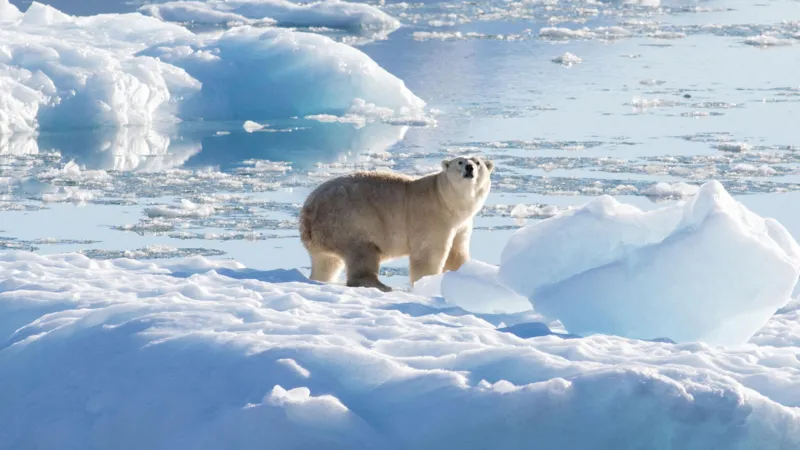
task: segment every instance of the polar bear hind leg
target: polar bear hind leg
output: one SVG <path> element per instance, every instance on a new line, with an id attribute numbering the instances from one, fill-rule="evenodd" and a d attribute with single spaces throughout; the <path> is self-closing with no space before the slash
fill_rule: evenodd
<path id="1" fill-rule="evenodd" d="M 311 255 L 312 268 L 310 278 L 311 280 L 323 282 L 330 282 L 336 280 L 344 267 L 344 261 L 339 257 L 331 253 L 313 252 Z"/>
<path id="2" fill-rule="evenodd" d="M 348 250 L 345 263 L 347 268 L 347 286 L 354 287 L 373 287 L 385 292 L 393 291 L 390 287 L 379 281 L 378 276 L 380 267 L 381 257 L 380 250 L 376 245 L 369 243 L 357 244 L 352 248 Z"/>

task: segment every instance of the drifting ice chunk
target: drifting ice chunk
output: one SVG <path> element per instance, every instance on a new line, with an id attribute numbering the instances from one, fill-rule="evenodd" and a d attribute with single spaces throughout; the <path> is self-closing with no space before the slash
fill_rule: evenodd
<path id="1" fill-rule="evenodd" d="M 447 302 L 471 312 L 485 314 L 511 314 L 532 309 L 530 303 L 523 297 L 498 283 L 497 279 L 498 267 L 476 260 L 470 260 L 457 271 L 426 277 L 416 282 L 412 292 L 416 294 L 430 297 L 435 296 L 443 296 Z"/>
<path id="2" fill-rule="evenodd" d="M 575 211 L 523 228 L 512 236 L 502 254 L 499 278 L 503 283 L 531 299 L 537 312 L 561 321 L 570 332 L 579 334 L 604 333 L 640 338 L 668 337 L 678 342 L 699 340 L 715 344 L 740 344 L 746 342 L 789 298 L 800 272 L 800 247 L 778 222 L 757 216 L 731 197 L 717 181 L 704 184 L 697 195 L 684 202 L 649 212 L 643 212 L 632 206 L 620 204 L 610 197 L 602 197 Z"/>
<path id="3" fill-rule="evenodd" d="M 243 129 L 247 132 L 250 133 L 264 129 L 267 126 L 264 124 L 260 124 L 256 122 L 251 121 L 247 120 L 243 125 Z"/>
<path id="4" fill-rule="evenodd" d="M 199 205 L 183 198 L 179 207 L 173 207 L 161 205 L 145 208 L 145 214 L 151 218 L 161 217 L 174 218 L 201 218 L 213 215 L 216 210 L 214 205 Z"/>
<path id="5" fill-rule="evenodd" d="M 230 22 L 236 22 L 248 24 L 270 21 L 282 26 L 321 27 L 357 31 L 369 31 L 387 34 L 399 28 L 400 22 L 376 7 L 362 3 L 353 3 L 336 0 L 327 0 L 305 4 L 298 4 L 284 0 L 212 0 L 210 1 L 177 1 L 143 6 L 139 11 L 167 21 L 178 22 L 188 22 L 210 24 L 222 24 Z"/>
<path id="6" fill-rule="evenodd" d="M 650 197 L 665 198 L 681 198 L 690 196 L 696 194 L 699 190 L 699 186 L 688 184 L 683 182 L 679 182 L 672 184 L 664 182 L 658 182 L 643 190 L 640 192 L 643 194 Z"/>
<path id="7" fill-rule="evenodd" d="M 564 54 L 556 57 L 552 59 L 552 63 L 553 62 L 569 67 L 573 65 L 578 64 L 582 62 L 581 58 L 569 52 L 565 52 Z"/>

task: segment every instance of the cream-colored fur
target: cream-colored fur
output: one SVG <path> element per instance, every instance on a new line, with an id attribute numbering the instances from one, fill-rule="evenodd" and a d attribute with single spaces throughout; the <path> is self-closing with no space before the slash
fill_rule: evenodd
<path id="1" fill-rule="evenodd" d="M 314 190 L 305 202 L 300 215 L 300 232 L 303 243 L 310 255 L 312 264 L 311 280 L 327 282 L 336 279 L 343 267 L 347 266 L 347 286 L 375 287 L 384 291 L 392 290 L 378 280 L 379 267 L 382 261 L 408 256 L 410 260 L 410 280 L 412 285 L 422 277 L 439 273 L 445 270 L 456 270 L 469 259 L 469 247 L 473 217 L 483 206 L 491 186 L 490 175 L 494 167 L 493 163 L 477 157 L 467 158 L 460 157 L 443 161 L 441 171 L 417 179 L 401 174 L 381 172 L 360 172 L 327 181 Z"/>

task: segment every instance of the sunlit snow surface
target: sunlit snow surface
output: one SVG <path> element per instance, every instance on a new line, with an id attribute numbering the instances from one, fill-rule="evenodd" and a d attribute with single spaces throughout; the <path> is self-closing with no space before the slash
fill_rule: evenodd
<path id="1" fill-rule="evenodd" d="M 0 424 L 0 448 L 263 448 L 499 448 L 798 449 L 800 303 L 790 299 L 743 345 L 724 347 L 679 342 L 693 337 L 631 333 L 631 338 L 583 334 L 544 314 L 496 279 L 504 246 L 519 228 L 575 210 L 605 194 L 645 212 L 691 198 L 706 181 L 715 180 L 756 215 L 776 219 L 795 237 L 800 236 L 800 146 L 794 124 L 799 98 L 800 3 L 792 1 L 450 1 L 293 4 L 279 1 L 101 2 L 53 0 L 67 14 L 112 13 L 93 17 L 73 17 L 38 4 L 24 14 L 0 0 L 0 333 Z M 492 194 L 475 222 L 471 265 L 418 290 L 423 296 L 307 284 L 308 259 L 297 236 L 297 213 L 309 190 L 330 177 L 360 169 L 386 169 L 421 175 L 437 169 L 442 158 L 477 152 L 496 161 Z M 381 267 L 385 283 L 408 290 L 406 259 Z M 758 286 L 755 270 L 739 278 Z M 24 12 L 31 2 L 12 0 Z"/>
<path id="2" fill-rule="evenodd" d="M 536 319 L 530 315 L 502 316 L 465 315 L 433 300 L 401 293 L 308 284 L 297 271 L 251 271 L 232 263 L 213 262 L 197 257 L 164 266 L 130 260 L 96 261 L 79 255 L 45 256 L 11 251 L 0 254 L 0 268 L 7 276 L 0 286 L 0 332 L 7 337 L 0 353 L 2 396 L 3 448 L 59 448 L 65 442 L 79 448 L 262 448 L 266 441 L 276 448 L 548 448 L 554 445 L 576 448 L 792 449 L 800 445 L 800 379 L 795 348 L 763 335 L 763 345 L 724 350 L 697 344 L 678 345 L 601 336 L 573 340 L 551 335 L 525 340 L 506 330 L 527 331 L 513 322 Z M 771 326 L 777 328 L 793 315 L 790 310 L 773 318 Z"/>

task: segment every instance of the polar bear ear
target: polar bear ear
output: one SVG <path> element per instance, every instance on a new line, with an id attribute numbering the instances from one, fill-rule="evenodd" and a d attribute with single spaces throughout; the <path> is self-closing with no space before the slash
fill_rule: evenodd
<path id="1" fill-rule="evenodd" d="M 442 168 L 444 171 L 448 170 L 450 162 L 449 160 L 442 160 L 441 164 Z"/>
<path id="2" fill-rule="evenodd" d="M 491 174 L 492 170 L 493 172 L 494 167 L 494 163 L 490 160 L 485 160 L 484 163 Z"/>

